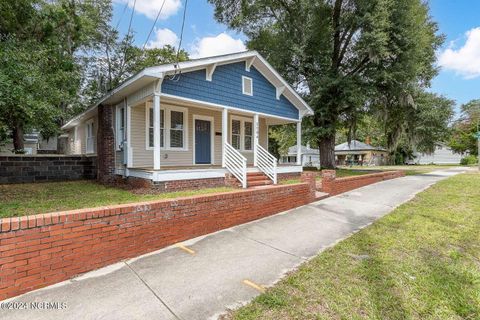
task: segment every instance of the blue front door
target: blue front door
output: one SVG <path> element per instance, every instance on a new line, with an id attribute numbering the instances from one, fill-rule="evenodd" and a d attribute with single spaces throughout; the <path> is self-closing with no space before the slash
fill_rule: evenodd
<path id="1" fill-rule="evenodd" d="M 195 164 L 211 164 L 211 122 L 206 120 L 200 120 L 196 119 L 195 122 Z"/>

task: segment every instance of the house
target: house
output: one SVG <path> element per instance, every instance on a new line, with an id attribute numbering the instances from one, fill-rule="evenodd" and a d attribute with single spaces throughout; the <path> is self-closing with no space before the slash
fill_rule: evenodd
<path id="1" fill-rule="evenodd" d="M 320 167 L 320 157 L 318 149 L 312 149 L 307 143 L 307 146 L 301 146 L 301 152 L 300 150 L 301 158 L 301 165 L 304 167 Z M 280 158 L 280 163 L 285 164 L 293 163 L 297 163 L 298 150 L 297 146 L 293 146 L 288 149 L 288 153 Z"/>
<path id="2" fill-rule="evenodd" d="M 151 67 L 139 72 L 111 91 L 86 111 L 72 119 L 62 127 L 68 136 L 67 154 L 96 154 L 98 158 L 98 178 L 106 182 L 121 177 L 136 181 L 141 179 L 167 190 L 223 185 L 230 179 L 235 179 L 244 187 L 277 182 L 277 175 L 301 173 L 302 169 L 301 163 L 282 165 L 277 165 L 277 159 L 268 152 L 268 126 L 273 125 L 295 123 L 297 127 L 297 145 L 301 140 L 301 119 L 313 113 L 309 106 L 256 50 Z"/>
<path id="3" fill-rule="evenodd" d="M 444 143 L 436 143 L 434 152 L 429 154 L 427 153 L 421 153 L 415 152 L 414 155 L 413 163 L 418 164 L 460 164 L 461 159 L 465 155 L 459 154 L 461 153 L 456 153 Z"/>
<path id="4" fill-rule="evenodd" d="M 337 165 L 347 165 L 351 164 L 368 165 L 385 165 L 387 160 L 388 152 L 384 149 L 380 147 L 374 147 L 369 144 L 361 142 L 357 140 L 352 140 L 350 143 L 346 142 L 335 146 L 335 153 L 336 161 Z"/>
<path id="5" fill-rule="evenodd" d="M 34 130 L 24 134 L 24 151 L 23 155 L 33 155 L 49 153 L 57 153 L 57 137 L 53 137 L 48 139 L 42 137 L 42 135 L 38 131 Z M 8 141 L 4 144 L 0 145 L 0 156 L 5 156 L 16 155 L 11 151 L 14 149 L 12 141 Z"/>

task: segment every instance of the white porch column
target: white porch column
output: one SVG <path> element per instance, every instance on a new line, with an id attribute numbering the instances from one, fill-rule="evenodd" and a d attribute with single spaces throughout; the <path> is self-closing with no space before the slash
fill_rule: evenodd
<path id="1" fill-rule="evenodd" d="M 160 162 L 161 164 L 160 155 L 160 137 L 161 133 L 160 126 L 160 95 L 156 92 L 153 97 L 153 115 L 154 119 L 153 123 L 154 139 L 154 146 L 153 150 L 154 154 L 153 156 L 154 162 L 154 170 L 160 170 Z"/>
<path id="2" fill-rule="evenodd" d="M 257 166 L 257 146 L 259 142 L 259 116 L 258 114 L 254 114 L 253 123 L 253 141 L 254 161 L 254 166 Z"/>
<path id="3" fill-rule="evenodd" d="M 228 141 L 228 111 L 225 107 L 222 111 L 222 167 L 224 167 L 226 166 L 225 161 L 226 161 L 225 156 L 226 158 L 225 151 L 225 146 Z"/>
<path id="4" fill-rule="evenodd" d="M 126 110 L 127 115 L 126 119 L 127 129 L 127 144 L 126 148 L 127 152 L 127 159 L 126 164 L 127 162 L 127 168 L 131 168 L 133 165 L 133 157 L 131 143 L 131 108 L 133 108 L 129 105 L 128 104 Z"/>
<path id="5" fill-rule="evenodd" d="M 298 123 L 297 121 L 297 165 L 302 165 L 302 161 L 301 144 L 301 119 Z"/>

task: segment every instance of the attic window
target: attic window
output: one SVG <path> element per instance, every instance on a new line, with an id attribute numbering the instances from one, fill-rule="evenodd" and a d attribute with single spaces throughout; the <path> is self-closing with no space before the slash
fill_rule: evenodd
<path id="1" fill-rule="evenodd" d="M 242 90 L 243 94 L 251 96 L 253 95 L 253 82 L 252 78 L 242 76 Z"/>

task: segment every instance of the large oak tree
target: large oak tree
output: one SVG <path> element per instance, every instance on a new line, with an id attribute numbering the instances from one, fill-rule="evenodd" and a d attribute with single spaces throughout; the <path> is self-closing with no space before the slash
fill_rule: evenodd
<path id="1" fill-rule="evenodd" d="M 429 80 L 435 73 L 433 66 L 435 48 L 443 41 L 437 34 L 437 26 L 430 18 L 426 4 L 420 0 L 243 0 L 208 0 L 215 5 L 216 20 L 245 33 L 249 39 L 247 43 L 249 48 L 258 50 L 292 84 L 302 91 L 315 112 L 307 134 L 314 137 L 319 147 L 322 167 L 332 168 L 335 164 L 334 151 L 336 129 L 341 122 L 356 121 L 358 113 L 371 108 L 383 99 L 389 101 L 385 108 L 395 108 L 400 104 L 409 107 L 414 105 L 412 98 L 415 91 L 428 85 Z"/>

